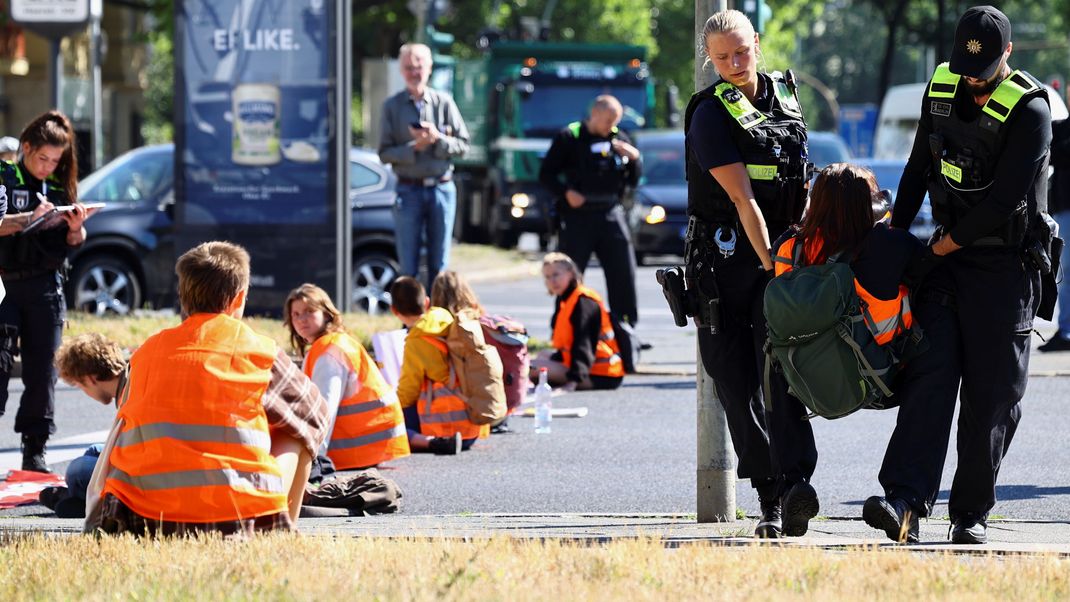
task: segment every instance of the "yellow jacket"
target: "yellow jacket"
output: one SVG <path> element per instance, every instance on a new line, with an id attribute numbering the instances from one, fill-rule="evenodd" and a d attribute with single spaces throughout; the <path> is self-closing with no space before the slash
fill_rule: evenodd
<path id="1" fill-rule="evenodd" d="M 447 356 L 425 337 L 445 337 L 450 326 L 455 319 L 447 309 L 432 306 L 413 326 L 407 333 L 400 376 L 397 389 L 397 394 L 401 407 L 411 407 L 418 401 L 425 379 L 444 384 L 449 378 L 449 364 Z"/>

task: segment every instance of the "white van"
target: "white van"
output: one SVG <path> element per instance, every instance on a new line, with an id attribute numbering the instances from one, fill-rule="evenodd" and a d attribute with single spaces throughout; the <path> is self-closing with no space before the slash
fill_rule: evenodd
<path id="1" fill-rule="evenodd" d="M 907 159 L 913 144 L 923 96 L 927 83 L 915 83 L 889 87 L 881 105 L 874 141 L 874 159 Z M 1045 85 L 1049 98 L 1053 120 L 1066 119 L 1070 114 L 1060 94 L 1049 86 Z"/>

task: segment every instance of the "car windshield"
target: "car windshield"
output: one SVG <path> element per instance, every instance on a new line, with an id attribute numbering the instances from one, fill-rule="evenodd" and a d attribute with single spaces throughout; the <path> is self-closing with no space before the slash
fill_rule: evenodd
<path id="1" fill-rule="evenodd" d="M 535 85 L 532 92 L 524 99 L 521 126 L 526 135 L 549 135 L 560 130 L 565 124 L 586 118 L 591 103 L 598 95 L 611 94 L 619 100 L 625 109 L 619 128 L 628 131 L 634 131 L 643 128 L 646 123 L 646 89 L 642 86 L 619 86 L 584 84 L 552 85 L 544 83 Z"/>
<path id="2" fill-rule="evenodd" d="M 838 136 L 833 135 L 831 136 L 811 136 L 807 141 L 807 145 L 809 152 L 809 159 L 819 169 L 833 163 L 843 162 L 847 162 L 851 159 L 850 154 L 846 146 Z"/>
<path id="3" fill-rule="evenodd" d="M 683 142 L 682 139 L 673 144 L 659 142 L 645 145 L 641 141 L 639 146 L 642 158 L 642 171 L 645 185 L 666 185 L 683 184 L 685 180 L 685 166 Z"/>
<path id="4" fill-rule="evenodd" d="M 166 149 L 134 151 L 117 160 L 111 162 L 82 180 L 79 185 L 79 198 L 89 201 L 110 203 L 142 201 L 155 198 L 172 185 L 173 153 Z"/>

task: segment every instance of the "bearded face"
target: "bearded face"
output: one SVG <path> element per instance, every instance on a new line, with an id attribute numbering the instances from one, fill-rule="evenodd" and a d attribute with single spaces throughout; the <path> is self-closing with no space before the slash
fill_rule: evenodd
<path id="1" fill-rule="evenodd" d="M 985 80 L 967 77 L 963 77 L 963 82 L 967 89 L 975 98 L 990 95 L 1005 78 L 1006 58 L 1005 55 L 992 78 Z"/>

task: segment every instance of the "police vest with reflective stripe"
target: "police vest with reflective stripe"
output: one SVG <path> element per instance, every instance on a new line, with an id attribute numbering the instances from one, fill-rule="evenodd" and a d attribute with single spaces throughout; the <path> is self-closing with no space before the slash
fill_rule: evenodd
<path id="1" fill-rule="evenodd" d="M 778 71 L 769 75 L 773 91 L 772 111 L 766 113 L 758 110 L 735 85 L 722 80 L 692 96 L 685 113 L 685 133 L 689 130 L 694 112 L 702 102 L 709 100 L 728 115 L 733 124 L 730 130 L 732 142 L 739 151 L 746 166 L 756 200 L 767 222 L 796 222 L 801 216 L 806 200 L 807 154 L 807 133 L 797 96 Z M 691 150 L 686 147 L 688 191 L 688 213 L 708 223 L 717 224 L 735 223 L 739 218 L 728 194 L 710 173 L 699 165 Z"/>
<path id="2" fill-rule="evenodd" d="M 625 176 L 628 160 L 615 152 L 608 146 L 599 153 L 595 153 L 591 144 L 580 144 L 581 133 L 586 129 L 582 121 L 569 123 L 566 129 L 574 146 L 574 158 L 578 167 L 575 171 L 577 181 L 569 183 L 583 194 L 592 197 L 604 196 L 619 197 L 625 184 Z M 619 128 L 614 125 L 609 136 L 604 138 L 588 132 L 588 141 L 594 140 L 610 144 L 619 132 Z M 596 197 L 590 200 L 597 202 Z M 614 202 L 620 199 L 614 198 Z"/>
<path id="3" fill-rule="evenodd" d="M 311 378 L 317 361 L 333 346 L 343 355 L 347 370 L 356 379 L 356 391 L 349 397 L 342 399 L 337 410 L 328 450 L 328 455 L 339 470 L 367 467 L 410 454 L 403 413 L 394 390 L 384 379 L 376 365 L 360 342 L 344 332 L 334 332 L 323 335 L 312 344 L 304 363 L 304 373 Z"/>
<path id="4" fill-rule="evenodd" d="M 881 300 L 869 293 L 856 278 L 854 282 L 856 292 L 862 303 L 863 317 L 877 344 L 884 345 L 890 342 L 897 336 L 909 330 L 913 324 L 907 287 L 900 285 L 897 298 L 889 300 Z M 790 272 L 794 268 L 817 263 L 823 244 L 820 240 L 814 241 L 814 245 L 798 244 L 799 235 L 789 238 L 781 244 L 774 258 L 775 276 Z"/>
<path id="5" fill-rule="evenodd" d="M 421 434 L 436 437 L 450 437 L 459 432 L 464 440 L 489 437 L 490 425 L 476 425 L 469 420 L 465 402 L 460 387 L 460 383 L 448 356 L 448 346 L 444 338 L 427 336 L 425 338 L 441 352 L 443 358 L 449 365 L 449 375 L 446 382 L 435 382 L 425 377 L 417 405 Z"/>
<path id="6" fill-rule="evenodd" d="M 262 399 L 270 381 L 277 348 L 273 340 L 258 334 L 238 320 L 222 314 L 194 314 L 178 326 L 153 335 L 132 355 L 126 400 L 116 415 L 125 423 L 110 457 L 110 469 L 103 487 L 141 517 L 157 520 L 200 523 L 226 521 L 269 515 L 287 511 L 287 496 L 278 464 L 271 454 L 271 438 Z"/>
<path id="7" fill-rule="evenodd" d="M 619 355 L 619 346 L 616 340 L 610 317 L 600 296 L 597 292 L 578 283 L 574 290 L 561 304 L 553 324 L 552 335 L 552 344 L 562 354 L 563 362 L 570 369 L 572 365 L 572 348 L 575 334 L 572 327 L 571 317 L 580 297 L 584 296 L 596 301 L 600 311 L 600 333 L 595 349 L 595 357 L 589 373 L 596 376 L 615 377 L 622 377 L 624 373 L 622 360 Z"/>
<path id="8" fill-rule="evenodd" d="M 933 135 L 929 142 L 932 166 L 928 185 L 934 220 L 951 229 L 969 210 L 986 197 L 993 182 L 997 165 L 1015 116 L 1031 99 L 1039 97 L 1048 102 L 1047 94 L 1040 82 L 1026 72 L 1017 69 L 1000 83 L 974 120 L 965 122 L 957 109 L 955 98 L 962 78 L 949 70 L 948 63 L 942 63 L 936 69 L 926 92 L 924 108 L 932 118 Z M 1032 215 L 1046 208 L 1046 190 L 1047 172 L 1045 159 L 1044 169 L 1039 170 L 1026 198 L 1022 199 L 1019 216 Z"/>

